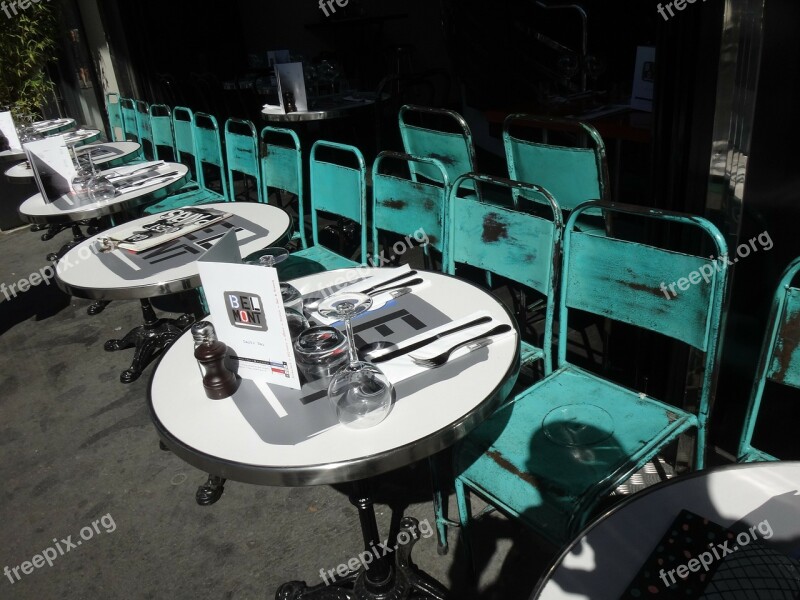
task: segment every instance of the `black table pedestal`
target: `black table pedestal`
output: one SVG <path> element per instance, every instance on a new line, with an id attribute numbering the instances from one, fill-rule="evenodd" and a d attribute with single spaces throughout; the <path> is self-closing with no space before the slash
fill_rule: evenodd
<path id="1" fill-rule="evenodd" d="M 144 324 L 134 328 L 121 339 L 107 341 L 104 346 L 105 350 L 111 352 L 132 348 L 136 348 L 131 366 L 120 374 L 121 383 L 131 383 L 138 379 L 144 369 L 176 340 L 194 321 L 194 316 L 187 314 L 183 315 L 177 319 L 163 319 L 157 317 L 150 301 L 142 298 L 141 303 Z"/>
<path id="2" fill-rule="evenodd" d="M 55 262 L 62 258 L 67 252 L 81 243 L 86 240 L 86 239 L 78 224 L 73 224 L 71 228 L 73 235 L 73 239 L 62 247 L 58 252 L 49 254 L 46 257 L 49 262 Z"/>
<path id="3" fill-rule="evenodd" d="M 373 503 L 367 482 L 356 482 L 350 500 L 358 509 L 366 551 L 358 556 L 364 567 L 340 577 L 336 572 L 334 581 L 308 586 L 305 582 L 293 581 L 281 585 L 276 594 L 276 600 L 420 600 L 424 599 L 445 600 L 448 596 L 447 590 L 437 581 L 416 567 L 411 560 L 411 552 L 419 536 L 419 522 L 415 518 L 405 517 L 401 520 L 397 538 L 391 547 L 380 543 Z"/>

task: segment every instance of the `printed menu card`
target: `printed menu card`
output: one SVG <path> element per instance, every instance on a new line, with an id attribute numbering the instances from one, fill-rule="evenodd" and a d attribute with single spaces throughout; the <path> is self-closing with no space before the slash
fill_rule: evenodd
<path id="1" fill-rule="evenodd" d="M 218 338 L 228 346 L 228 356 L 240 377 L 299 390 L 301 386 L 284 308 L 276 268 L 243 264 L 235 231 L 229 231 L 197 261 L 205 295 Z"/>

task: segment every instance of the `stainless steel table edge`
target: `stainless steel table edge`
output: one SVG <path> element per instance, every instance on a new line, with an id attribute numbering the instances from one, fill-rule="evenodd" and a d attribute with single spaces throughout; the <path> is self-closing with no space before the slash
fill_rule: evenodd
<path id="1" fill-rule="evenodd" d="M 665 487 L 699 477 L 704 477 L 712 473 L 751 468 L 755 465 L 762 465 L 767 464 L 776 466 L 785 465 L 800 464 L 800 461 L 779 461 L 766 463 L 737 463 L 696 471 L 675 477 L 648 487 L 636 493 L 632 494 L 596 517 L 579 532 L 575 537 L 558 555 L 551 563 L 540 578 L 529 600 L 538 600 L 553 576 L 564 560 L 589 533 L 603 524 L 605 520 L 632 503 L 661 490 Z"/>
<path id="2" fill-rule="evenodd" d="M 300 486 L 329 485 L 370 478 L 400 468 L 431 456 L 460 440 L 487 418 L 508 397 L 516 382 L 520 368 L 520 344 L 515 351 L 515 357 L 501 381 L 481 404 L 452 424 L 417 441 L 380 453 L 358 459 L 331 464 L 310 465 L 302 467 L 266 467 L 222 459 L 207 454 L 183 443 L 171 435 L 156 416 L 152 399 L 153 380 L 164 355 L 160 357 L 152 370 L 148 384 L 148 408 L 152 422 L 164 443 L 177 456 L 198 469 L 230 480 L 259 485 L 296 487 Z M 515 328 L 517 339 L 521 340 L 518 324 L 510 311 L 495 295 L 471 282 L 459 278 L 463 282 L 479 289 L 493 298 L 504 310 Z M 446 277 L 457 278 L 450 275 L 437 273 Z"/>
<path id="3" fill-rule="evenodd" d="M 150 298 L 178 293 L 202 287 L 202 282 L 199 274 L 176 281 L 160 282 L 147 285 L 111 289 L 105 288 L 93 288 L 71 285 L 62 281 L 57 270 L 55 280 L 60 290 L 74 297 L 95 300 L 133 300 Z M 289 226 L 282 236 L 275 241 L 273 245 L 282 246 L 287 242 L 293 229 L 293 218 L 288 212 Z M 102 233 L 93 237 L 102 237 Z"/>
<path id="4" fill-rule="evenodd" d="M 146 199 L 142 201 L 142 196 L 138 196 L 122 202 L 114 202 L 91 210 L 70 212 L 64 214 L 42 215 L 29 215 L 22 212 L 18 209 L 19 217 L 26 222 L 36 224 L 49 224 L 70 223 L 117 214 L 158 202 L 181 188 L 189 179 L 191 171 L 187 170 L 183 176 L 166 186 L 147 194 Z"/>

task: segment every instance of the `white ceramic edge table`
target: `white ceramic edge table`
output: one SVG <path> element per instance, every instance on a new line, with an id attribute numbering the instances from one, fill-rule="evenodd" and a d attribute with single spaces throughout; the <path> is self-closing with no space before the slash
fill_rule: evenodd
<path id="1" fill-rule="evenodd" d="M 122 165 L 136 158 L 136 154 L 142 146 L 135 142 L 101 142 L 86 145 L 81 147 L 76 154 L 81 155 L 94 149 L 101 149 L 105 147 L 119 150 L 122 154 L 113 154 L 109 156 L 102 156 L 93 159 L 93 163 L 97 167 L 111 168 Z M 30 183 L 35 181 L 34 174 L 32 169 L 26 161 L 12 167 L 5 171 L 5 175 L 8 180 L 13 183 Z"/>
<path id="2" fill-rule="evenodd" d="M 364 430 L 353 430 L 336 423 L 296 443 L 279 445 L 266 442 L 239 406 L 249 406 L 250 420 L 259 414 L 273 422 L 284 417 L 257 386 L 241 386 L 231 398 L 210 401 L 204 393 L 191 335 L 183 334 L 161 358 L 152 376 L 148 394 L 151 418 L 165 445 L 186 462 L 216 476 L 254 484 L 288 486 L 350 483 L 350 501 L 358 510 L 365 551 L 380 541 L 370 486 L 372 477 L 429 457 L 457 442 L 488 417 L 511 392 L 519 371 L 519 331 L 511 314 L 494 296 L 468 282 L 440 273 L 420 272 L 431 284 L 413 293 L 455 321 L 485 309 L 495 321 L 513 326 L 514 334 L 478 350 L 487 354 L 478 362 L 464 365 L 470 354 L 400 383 L 395 389 L 398 397 L 387 417 L 380 424 Z M 412 564 L 410 552 L 419 534 L 419 522 L 410 516 L 401 518 L 397 553 L 378 559 L 367 568 L 350 572 L 329 586 L 324 583 L 312 587 L 300 581 L 287 582 L 279 587 L 275 599 L 406 598 L 446 599 L 449 593 L 442 585 Z M 303 295 L 332 286 L 342 279 L 345 271 L 339 269 L 290 281 Z M 334 413 L 328 398 L 324 395 L 313 402 L 322 402 Z M 365 269 L 362 274 L 375 273 L 377 269 Z M 399 543 L 401 536 L 407 536 L 404 544 Z"/>
<path id="3" fill-rule="evenodd" d="M 311 106 L 309 110 L 285 113 L 282 108 L 262 108 L 261 114 L 265 120 L 273 122 L 302 122 L 315 121 L 338 118 L 350 115 L 359 109 L 374 106 L 375 98 L 364 98 L 349 100 L 345 99 L 358 94 L 354 92 L 350 94 L 339 94 L 309 99 Z"/>
<path id="4" fill-rule="evenodd" d="M 120 277 L 103 264 L 96 250 L 99 239 L 105 237 L 115 238 L 115 232 L 132 227 L 139 221 L 154 219 L 151 215 L 104 231 L 84 241 L 65 254 L 57 269 L 56 283 L 61 290 L 75 297 L 99 300 L 140 299 L 175 293 L 200 287 L 201 282 L 196 261 L 156 273 L 141 279 L 130 280 Z M 211 208 L 240 216 L 268 229 L 268 237 L 248 236 L 246 232 L 237 234 L 240 240 L 240 251 L 243 257 L 269 246 L 278 244 L 287 237 L 292 225 L 291 217 L 282 209 L 262 203 L 232 202 L 203 204 L 201 208 Z M 125 261 L 126 250 L 117 249 L 112 252 Z"/>
<path id="5" fill-rule="evenodd" d="M 127 211 L 148 203 L 163 199 L 181 188 L 189 179 L 190 171 L 185 165 L 178 163 L 166 163 L 161 167 L 164 172 L 178 172 L 170 180 L 159 184 L 145 185 L 118 195 L 108 200 L 95 201 L 87 197 L 83 199 L 63 196 L 52 202 L 45 202 L 40 194 L 36 194 L 21 204 L 18 210 L 22 218 L 30 223 L 47 224 L 67 223 L 101 217 Z"/>
<path id="6" fill-rule="evenodd" d="M 736 523 L 751 527 L 767 520 L 774 533 L 769 542 L 800 543 L 800 462 L 771 462 L 733 465 L 690 473 L 650 487 L 633 495 L 590 524 L 561 554 L 539 583 L 530 600 L 617 600 L 625 591 L 681 510 L 685 508 L 726 528 Z"/>

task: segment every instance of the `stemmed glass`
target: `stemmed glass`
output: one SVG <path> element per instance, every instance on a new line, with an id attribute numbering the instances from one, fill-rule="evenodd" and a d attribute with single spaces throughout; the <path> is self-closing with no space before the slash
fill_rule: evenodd
<path id="1" fill-rule="evenodd" d="M 73 157 L 73 161 L 76 167 L 76 175 L 72 180 L 72 189 L 78 194 L 82 195 L 88 193 L 89 189 L 89 185 L 97 173 L 92 159 L 91 152 L 87 153 L 88 159 L 88 164 L 80 160 L 77 155 L 74 145 L 72 148 Z"/>
<path id="2" fill-rule="evenodd" d="M 384 373 L 373 364 L 358 360 L 351 321 L 354 317 L 364 313 L 372 306 L 372 298 L 365 294 L 353 292 L 339 292 L 321 301 L 317 310 L 324 318 L 337 318 L 344 321 L 348 340 L 349 363 L 336 373 L 331 380 L 328 389 L 328 394 L 340 423 L 353 429 L 363 429 L 374 426 L 384 420 L 391 408 L 393 391 L 393 386 Z"/>

